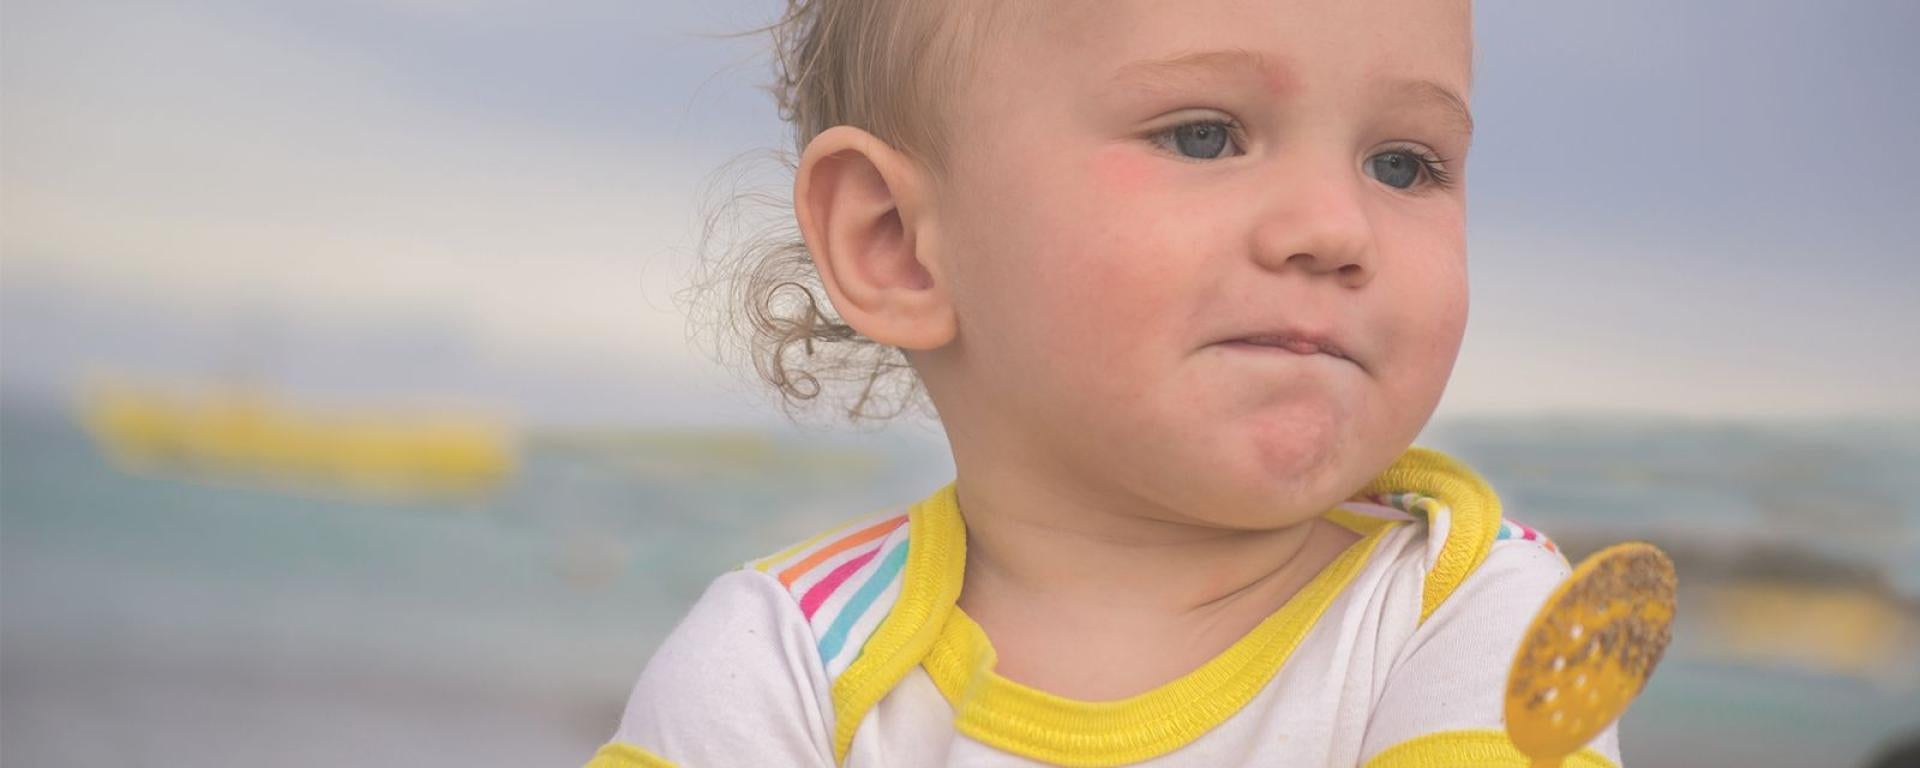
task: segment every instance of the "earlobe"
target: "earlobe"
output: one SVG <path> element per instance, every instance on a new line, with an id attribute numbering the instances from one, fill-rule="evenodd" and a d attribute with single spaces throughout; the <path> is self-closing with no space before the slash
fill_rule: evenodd
<path id="1" fill-rule="evenodd" d="M 954 335 L 953 311 L 931 249 L 931 211 L 924 205 L 926 177 L 923 171 L 909 158 L 863 130 L 839 125 L 820 134 L 805 149 L 796 172 L 794 202 L 800 230 L 833 306 L 850 327 L 877 342 L 909 349 L 931 349 L 946 345 Z"/>

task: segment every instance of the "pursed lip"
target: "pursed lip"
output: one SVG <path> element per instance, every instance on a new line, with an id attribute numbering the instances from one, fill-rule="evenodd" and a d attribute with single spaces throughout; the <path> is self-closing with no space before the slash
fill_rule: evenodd
<path id="1" fill-rule="evenodd" d="M 1323 354 L 1344 360 L 1359 366 L 1361 365 L 1348 351 L 1325 334 L 1291 329 L 1259 332 L 1224 339 L 1216 344 L 1243 344 L 1278 348 L 1299 354 Z"/>

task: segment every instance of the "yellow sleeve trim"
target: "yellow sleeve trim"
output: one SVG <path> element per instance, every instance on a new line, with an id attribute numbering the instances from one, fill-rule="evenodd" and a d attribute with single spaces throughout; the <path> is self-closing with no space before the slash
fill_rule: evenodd
<path id="1" fill-rule="evenodd" d="M 1412 493 L 1430 497 L 1421 509 L 1431 512 L 1434 503 L 1444 504 L 1448 511 L 1449 527 L 1442 549 L 1424 582 L 1420 618 L 1423 623 L 1439 606 L 1487 557 L 1501 527 L 1501 502 L 1489 485 L 1466 465 L 1438 451 L 1415 446 L 1408 449 L 1384 472 L 1363 488 L 1359 496 Z"/>
<path id="2" fill-rule="evenodd" d="M 833 738 L 835 765 L 845 764 L 856 730 L 867 713 L 925 657 L 958 598 L 964 575 L 965 555 L 965 527 L 958 508 L 956 483 L 950 483 L 909 510 L 908 551 L 899 598 L 849 666 L 834 682 L 831 690 L 835 722 Z"/>
<path id="3" fill-rule="evenodd" d="M 610 743 L 601 747 L 584 768 L 677 768 L 673 763 L 646 750 L 629 744 L 619 743 Z"/>
<path id="4" fill-rule="evenodd" d="M 1504 732 L 1490 729 L 1477 729 L 1440 732 L 1424 735 L 1400 743 L 1382 752 L 1365 764 L 1365 768 L 1457 768 L 1461 766 L 1496 768 L 1531 768 L 1533 762 L 1514 747 Z M 1591 748 L 1585 748 L 1566 759 L 1563 764 L 1567 768 L 1619 768 L 1615 763 Z"/>

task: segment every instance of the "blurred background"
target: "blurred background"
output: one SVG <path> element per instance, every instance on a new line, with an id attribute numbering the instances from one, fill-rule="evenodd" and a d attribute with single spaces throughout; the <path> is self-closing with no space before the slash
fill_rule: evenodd
<path id="1" fill-rule="evenodd" d="M 648 653 L 715 574 L 845 516 L 922 497 L 951 475 L 937 427 L 907 422 L 876 433 L 799 429 L 703 350 L 673 300 L 693 263 L 700 198 L 717 168 L 744 153 L 786 142 L 767 95 L 763 39 L 715 37 L 771 21 L 781 4 L 383 0 L 325 2 L 6 0 L 0 7 L 0 746 L 6 766 L 579 765 L 608 735 Z M 1575 559 L 1615 540 L 1647 538 L 1676 556 L 1684 590 L 1674 648 L 1621 729 L 1629 766 L 1863 766 L 1920 730 L 1920 355 L 1920 259 L 1910 227 L 1920 204 L 1920 160 L 1908 136 L 1920 120 L 1920 6 L 1905 1 L 1623 0 L 1606 4 L 1480 3 L 1470 194 L 1474 312 L 1455 380 L 1422 443 L 1457 453 L 1490 477 L 1515 518 L 1548 530 Z M 738 174 L 776 189 L 786 182 L 765 164 Z"/>

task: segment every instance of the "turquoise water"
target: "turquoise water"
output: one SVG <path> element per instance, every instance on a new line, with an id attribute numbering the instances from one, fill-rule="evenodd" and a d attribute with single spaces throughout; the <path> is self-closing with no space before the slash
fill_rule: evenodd
<path id="1" fill-rule="evenodd" d="M 1734 659 L 1703 641 L 1711 635 L 1700 612 L 1686 610 L 1699 588 L 1732 581 L 1887 585 L 1912 625 L 1920 610 L 1920 497 L 1908 491 L 1911 468 L 1920 465 L 1920 430 L 1912 424 L 1825 424 L 1788 427 L 1729 424 L 1612 423 L 1590 420 L 1452 422 L 1429 431 L 1427 442 L 1466 459 L 1499 489 L 1507 514 L 1550 530 L 1575 560 L 1608 543 L 1630 539 L 1650 540 L 1674 555 L 1681 577 L 1681 611 L 1674 642 L 1653 679 L 1621 724 L 1624 760 L 1632 766 L 1862 766 L 1895 738 L 1920 738 L 1920 639 L 1909 633 L 1877 679 L 1815 673 L 1805 667 Z"/>
<path id="2" fill-rule="evenodd" d="M 510 766 L 579 764 L 606 735 L 651 648 L 717 572 L 851 513 L 917 498 L 951 476 L 937 443 L 899 437 L 781 438 L 790 458 L 829 452 L 840 459 L 795 472 L 802 461 L 698 470 L 655 453 L 534 443 L 513 486 L 488 500 L 395 504 L 123 474 L 105 463 L 60 415 L 0 408 L 0 733 L 9 765 L 55 766 L 129 762 L 152 766 L 469 764 Z M 1844 432 L 1777 434 L 1701 428 L 1664 432 L 1578 431 L 1557 424 L 1477 423 L 1434 430 L 1432 443 L 1463 456 L 1491 477 L 1516 515 L 1572 542 L 1646 536 L 1680 553 L 1694 541 L 1803 541 L 1805 550 L 1881 573 L 1912 598 L 1920 514 L 1899 487 L 1919 453 L 1911 433 L 1861 438 Z M 1623 727 L 1629 765 L 1854 766 L 1897 731 L 1920 725 L 1920 699 L 1909 680 L 1900 686 L 1734 662 L 1690 644 L 1684 624 L 1664 665 Z"/>

